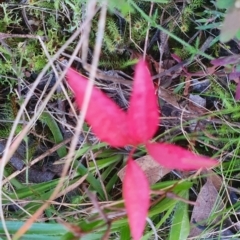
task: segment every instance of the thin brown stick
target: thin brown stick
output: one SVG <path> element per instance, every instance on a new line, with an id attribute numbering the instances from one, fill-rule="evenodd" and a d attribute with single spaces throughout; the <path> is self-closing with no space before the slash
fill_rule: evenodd
<path id="1" fill-rule="evenodd" d="M 4 33 L 0 32 L 0 39 L 13 38 L 24 38 L 33 39 L 37 39 L 41 38 L 42 40 L 46 40 L 46 37 L 36 35 L 28 34 L 18 34 Z"/>

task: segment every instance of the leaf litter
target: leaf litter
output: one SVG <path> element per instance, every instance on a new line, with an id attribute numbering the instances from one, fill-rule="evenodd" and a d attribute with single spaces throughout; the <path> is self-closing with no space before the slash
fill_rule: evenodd
<path id="1" fill-rule="evenodd" d="M 160 180 L 171 171 L 171 170 L 164 167 L 159 164 L 155 161 L 153 159 L 150 155 L 145 155 L 145 156 L 135 159 L 135 162 L 140 166 L 142 170 L 145 174 L 147 178 L 150 185 L 151 185 L 159 181 Z M 122 181 L 123 181 L 126 171 L 126 166 L 118 172 L 118 175 L 121 180 Z"/>

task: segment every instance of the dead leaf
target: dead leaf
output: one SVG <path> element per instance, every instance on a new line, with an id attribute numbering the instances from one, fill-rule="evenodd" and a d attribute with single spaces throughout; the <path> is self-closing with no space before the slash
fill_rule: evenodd
<path id="1" fill-rule="evenodd" d="M 192 103 L 194 105 L 201 108 L 201 107 L 204 108 L 206 107 L 206 99 L 201 97 L 201 96 L 193 94 L 190 94 L 189 97 L 189 99 Z"/>
<path id="2" fill-rule="evenodd" d="M 224 221 L 224 229 L 221 229 L 221 238 L 222 236 L 223 238 L 220 239 L 229 239 L 224 237 L 231 237 L 233 234 L 233 232 L 229 228 L 230 226 L 236 229 L 236 231 L 239 231 L 240 229 L 240 222 L 232 222 L 232 220 L 229 215 L 229 217 Z M 215 194 L 217 190 L 218 193 L 222 188 L 223 182 L 221 177 L 217 175 L 214 171 L 210 170 L 207 170 L 203 171 L 203 173 L 208 175 L 208 183 L 210 182 L 214 187 L 216 190 L 216 191 L 214 190 L 214 194 Z M 221 211 L 221 209 L 223 206 L 223 202 L 220 203 L 222 204 L 217 206 L 219 207 L 214 209 L 216 211 Z M 215 222 L 219 220 L 222 218 L 220 216 L 219 219 L 215 220 Z M 194 217 L 192 217 L 191 220 L 192 222 Z M 198 222 L 196 219 L 194 220 L 197 222 Z M 210 191 L 211 191 L 210 187 L 209 190 Z M 213 225 L 214 223 L 214 222 L 212 223 Z M 201 230 L 200 231 L 201 233 Z"/>
<path id="3" fill-rule="evenodd" d="M 137 164 L 141 167 L 146 176 L 148 180 L 150 185 L 151 185 L 157 182 L 158 181 L 171 171 L 172 170 L 167 169 L 160 165 L 155 161 L 154 161 L 152 157 L 148 155 L 146 155 L 135 160 Z M 122 181 L 124 177 L 126 169 L 126 167 L 125 167 L 119 171 L 118 174 L 118 175 L 121 180 Z"/>
<path id="4" fill-rule="evenodd" d="M 225 205 L 219 195 L 219 190 L 221 186 L 220 186 L 222 182 L 222 179 L 216 175 L 213 171 L 206 171 L 209 175 L 207 181 L 203 186 L 200 191 L 197 198 L 196 205 L 195 205 L 192 213 L 191 220 L 192 224 L 194 222 L 199 223 L 199 225 L 204 226 L 206 221 L 213 211 L 215 212 L 217 211 L 221 211 Z M 194 237 L 198 236 L 202 233 L 203 229 L 201 229 L 198 227 L 194 225 L 191 230 L 190 233 L 189 237 Z M 211 223 L 211 225 L 215 223 L 221 219 L 221 217 L 220 217 L 213 220 L 215 221 Z"/>
<path id="5" fill-rule="evenodd" d="M 214 171 L 210 170 L 206 170 L 206 174 L 208 175 L 208 179 L 210 179 L 212 183 L 218 192 L 219 192 L 222 187 L 223 181 L 222 183 L 222 178 L 215 173 Z"/>

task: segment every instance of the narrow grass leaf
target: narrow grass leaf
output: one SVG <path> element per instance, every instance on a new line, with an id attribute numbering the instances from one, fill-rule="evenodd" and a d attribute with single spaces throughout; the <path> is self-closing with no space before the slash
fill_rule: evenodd
<path id="1" fill-rule="evenodd" d="M 156 131 L 158 126 L 159 110 L 157 102 L 157 96 L 155 95 L 155 91 L 152 79 L 146 63 L 142 60 L 140 60 L 136 67 L 135 71 L 133 87 L 132 93 L 130 101 L 130 105 L 128 111 L 128 119 L 129 133 L 131 138 L 135 140 L 136 144 L 144 143 L 151 139 Z"/>
<path id="2" fill-rule="evenodd" d="M 125 112 L 114 102 L 106 95 L 97 88 L 94 86 L 86 115 L 86 119 L 88 123 L 92 126 L 93 131 L 101 141 L 105 141 L 112 146 L 117 147 L 122 147 L 129 144 L 129 139 L 127 125 L 127 116 Z M 82 76 L 72 69 L 69 68 L 66 75 L 68 83 L 72 89 L 75 95 L 76 101 L 81 110 L 84 98 L 84 96 L 87 88 L 88 80 Z"/>
<path id="3" fill-rule="evenodd" d="M 48 239 L 48 237 L 53 236 L 58 236 L 58 239 L 60 239 L 60 237 L 67 233 L 67 231 L 61 224 L 55 223 L 54 224 L 50 223 L 33 223 L 28 231 L 26 235 L 28 236 L 33 235 L 31 236 L 36 235 L 34 234 L 44 237 L 41 239 Z M 12 234 L 16 232 L 20 228 L 24 225 L 24 221 L 6 221 L 5 223 L 10 234 Z M 6 234 L 5 233 L 2 222 L 1 224 L 0 222 L 0 234 L 2 235 Z M 25 234 L 23 238 L 22 236 L 22 239 L 25 239 Z M 35 239 L 34 237 L 31 239 Z"/>
<path id="4" fill-rule="evenodd" d="M 175 209 L 172 221 L 171 228 L 169 236 L 169 240 L 178 240 L 187 239 L 188 236 L 190 231 L 190 227 L 188 213 L 188 206 L 185 202 L 179 201 L 176 206 Z M 189 195 L 187 190 L 181 197 L 188 199 Z"/>
<path id="5" fill-rule="evenodd" d="M 147 179 L 140 167 L 129 157 L 127 164 L 126 172 L 123 183 L 123 197 L 125 201 L 125 205 L 128 217 L 129 224 L 130 226 L 131 234 L 134 240 L 140 239 L 143 233 L 145 227 L 148 210 L 150 203 L 150 196 L 149 198 L 150 191 Z"/>
<path id="6" fill-rule="evenodd" d="M 217 165 L 217 161 L 207 157 L 201 156 L 199 156 L 185 149 L 178 146 L 172 145 L 174 144 L 156 143 L 151 143 L 147 144 L 147 149 L 149 153 L 153 158 L 156 161 L 163 166 L 170 169 L 187 170 L 196 170 L 202 168 L 211 168 Z"/>
<path id="7" fill-rule="evenodd" d="M 47 125 L 52 133 L 55 143 L 59 143 L 63 141 L 64 139 L 60 129 L 57 123 L 50 113 L 44 111 L 39 119 L 39 120 L 46 124 L 48 124 Z M 67 151 L 66 146 L 63 146 L 57 150 L 58 155 L 62 158 L 63 157 L 67 155 Z"/>
<path id="8" fill-rule="evenodd" d="M 170 216 L 174 209 L 175 205 L 176 204 L 172 204 L 169 209 L 164 212 L 165 213 L 161 214 L 161 217 L 160 218 L 156 218 L 155 223 L 154 221 L 154 226 L 156 229 L 160 229 L 161 226 L 168 221 L 168 218 L 169 220 L 171 216 Z M 153 236 L 154 233 L 153 230 L 154 229 L 147 231 L 144 236 L 143 236 L 141 240 L 145 240 L 154 239 L 150 237 Z"/>
<path id="9" fill-rule="evenodd" d="M 120 237 L 120 240 L 122 240 L 131 239 L 129 226 L 125 226 L 120 229 L 120 235 L 119 233 Z"/>
<path id="10" fill-rule="evenodd" d="M 90 189 L 92 189 L 96 190 L 102 200 L 105 200 L 105 196 L 100 182 L 99 180 L 95 178 L 94 174 L 93 174 L 90 172 L 88 170 L 84 165 L 80 164 L 79 165 L 77 169 L 78 173 L 82 176 L 86 174 L 88 174 L 87 178 L 86 179 L 90 185 Z"/>

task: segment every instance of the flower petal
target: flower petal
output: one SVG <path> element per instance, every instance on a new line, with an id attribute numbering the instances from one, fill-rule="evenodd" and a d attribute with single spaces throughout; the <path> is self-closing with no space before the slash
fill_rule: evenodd
<path id="1" fill-rule="evenodd" d="M 106 142 L 112 146 L 117 147 L 122 147 L 128 145 L 130 140 L 129 139 L 127 124 L 127 114 L 114 102 L 106 95 L 101 91 L 94 86 L 86 115 L 86 119 L 88 123 L 92 126 L 93 131 L 99 139 Z M 82 106 L 88 82 L 87 79 L 82 76 L 74 70 L 70 68 L 67 72 L 66 75 L 68 83 L 74 92 L 77 104 L 81 110 Z"/>
<path id="2" fill-rule="evenodd" d="M 148 152 L 153 158 L 156 161 L 163 166 L 167 168 L 173 169 L 184 170 L 196 170 L 202 168 L 211 168 L 217 165 L 218 163 L 217 161 L 207 157 L 194 154 L 188 150 L 172 144 L 158 143 L 148 143 L 146 147 L 147 147 Z"/>
<path id="3" fill-rule="evenodd" d="M 127 164 L 125 176 L 123 182 L 123 197 L 125 201 L 125 205 L 128 217 L 131 233 L 134 240 L 140 239 L 143 233 L 145 227 L 148 210 L 150 203 L 150 191 L 148 181 L 145 175 L 141 169 L 136 162 L 129 158 Z"/>
<path id="4" fill-rule="evenodd" d="M 157 97 L 155 91 L 152 79 L 146 63 L 142 60 L 140 60 L 136 67 L 135 71 L 133 87 L 128 112 L 128 119 L 129 133 L 132 139 L 138 144 L 144 143 L 151 139 L 156 131 L 158 127 L 159 115 L 159 110 L 157 101 Z"/>

